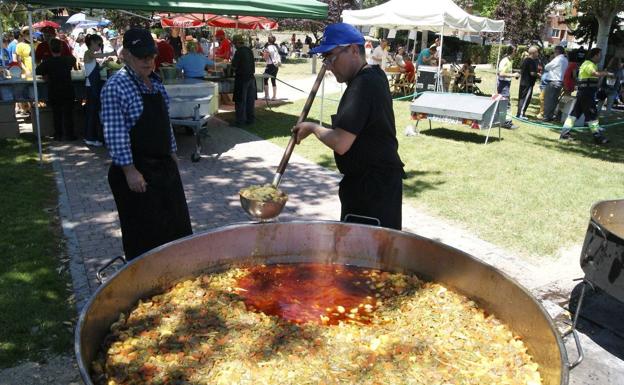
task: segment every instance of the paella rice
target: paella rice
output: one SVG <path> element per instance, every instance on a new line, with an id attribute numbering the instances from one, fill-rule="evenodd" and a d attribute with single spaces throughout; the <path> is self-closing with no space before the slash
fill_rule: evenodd
<path id="1" fill-rule="evenodd" d="M 255 201 L 266 202 L 281 202 L 287 199 L 287 195 L 282 191 L 277 188 L 271 184 L 267 184 L 263 185 L 254 185 L 244 188 L 239 191 L 240 195 L 247 199 Z"/>
<path id="2" fill-rule="evenodd" d="M 253 289 L 240 287 L 251 270 L 247 268 L 236 268 L 221 272 L 206 274 L 176 284 L 164 293 L 139 302 L 135 308 L 112 324 L 100 355 L 92 364 L 92 376 L 97 384 L 115 385 L 128 384 L 394 384 L 541 384 L 540 374 L 523 342 L 493 315 L 488 315 L 472 301 L 437 283 L 425 282 L 415 276 L 362 268 L 355 284 L 367 288 L 368 294 L 358 306 L 335 306 L 320 309 L 317 319 L 290 320 L 260 311 L 246 296 Z M 261 268 L 274 269 L 285 265 L 268 265 Z"/>

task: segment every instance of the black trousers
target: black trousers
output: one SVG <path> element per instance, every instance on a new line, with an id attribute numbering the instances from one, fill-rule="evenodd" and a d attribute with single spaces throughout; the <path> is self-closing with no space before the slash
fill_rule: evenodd
<path id="1" fill-rule="evenodd" d="M 99 114 L 101 107 L 101 101 L 98 87 L 86 87 L 86 105 L 85 103 L 86 113 L 85 120 L 86 124 L 84 136 L 86 140 L 95 141 L 103 141 L 103 129 L 100 120 Z"/>
<path id="2" fill-rule="evenodd" d="M 516 116 L 521 117 L 525 115 L 527 109 L 530 104 L 532 96 L 533 90 L 534 85 L 524 85 L 520 84 L 519 89 L 518 103 L 518 107 Z"/>
<path id="3" fill-rule="evenodd" d="M 54 130 L 54 138 L 58 140 L 65 138 L 70 138 L 74 136 L 73 109 L 73 99 L 59 99 L 54 101 L 50 100 L 50 105 L 52 109 Z"/>
<path id="4" fill-rule="evenodd" d="M 122 241 L 126 259 L 130 260 L 156 247 L 188 235 L 192 234 L 191 224 L 183 188 L 177 166 L 172 159 L 153 162 L 142 159 L 135 158 L 135 165 L 147 182 L 146 192 L 140 193 L 131 191 L 127 183 L 122 168 L 111 164 L 108 175 L 109 184 L 115 200 L 119 215 L 122 232 Z"/>
<path id="5" fill-rule="evenodd" d="M 264 73 L 271 76 L 271 83 L 274 88 L 276 85 L 276 77 L 278 72 L 278 68 L 276 65 L 272 64 L 267 64 Z M 268 85 L 269 78 L 265 78 L 264 80 L 265 88 L 265 90 Z"/>
<path id="6" fill-rule="evenodd" d="M 585 115 L 585 121 L 588 122 L 594 121 L 598 119 L 598 113 L 595 99 L 597 91 L 597 87 L 579 87 L 576 98 L 576 102 L 573 110 L 570 115 L 578 119 L 581 115 Z"/>
<path id="7" fill-rule="evenodd" d="M 348 214 L 360 215 L 379 219 L 381 226 L 401 230 L 402 226 L 402 190 L 404 173 L 402 169 L 376 169 L 368 172 L 364 175 L 344 175 L 339 186 L 339 195 L 341 203 L 341 218 L 343 222 Z"/>
<path id="8" fill-rule="evenodd" d="M 253 77 L 246 80 L 235 80 L 235 87 L 236 87 L 234 96 L 235 106 L 236 124 L 240 125 L 253 123 L 255 120 L 255 113 L 256 87 L 255 78 Z"/>

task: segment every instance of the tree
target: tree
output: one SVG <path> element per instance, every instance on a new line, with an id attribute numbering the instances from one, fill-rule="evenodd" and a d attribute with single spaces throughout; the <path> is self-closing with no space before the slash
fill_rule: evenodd
<path id="1" fill-rule="evenodd" d="M 133 11 L 134 15 L 119 11 L 115 10 L 104 10 L 104 17 L 111 21 L 111 27 L 120 30 L 124 30 L 130 27 L 134 27 L 135 26 L 140 27 L 149 28 L 151 24 L 151 13 L 143 11 Z"/>
<path id="2" fill-rule="evenodd" d="M 544 27 L 550 9 L 554 3 L 549 0 L 501 0 L 491 16 L 496 19 L 501 19 L 505 21 L 505 33 L 504 37 L 516 44 L 525 44 L 536 43 L 541 45 L 541 33 Z"/>
<path id="3" fill-rule="evenodd" d="M 298 19 L 284 19 L 279 21 L 280 29 L 287 29 L 304 31 L 308 31 L 312 33 L 316 41 L 318 41 L 319 37 L 326 25 L 342 21 L 340 17 L 343 10 L 350 9 L 358 9 L 358 5 L 356 4 L 356 0 L 318 0 L 328 4 L 328 18 L 322 21 L 318 20 Z"/>
<path id="4" fill-rule="evenodd" d="M 604 63 L 606 53 L 612 24 L 618 13 L 624 11 L 624 0 L 577 0 L 577 10 L 585 14 L 592 15 L 598 23 L 598 30 L 596 38 L 597 47 L 602 48 L 600 63 L 601 67 Z"/>
<path id="5" fill-rule="evenodd" d="M 577 42 L 583 45 L 587 44 L 591 48 L 596 43 L 598 34 L 599 23 L 594 16 L 589 14 L 583 14 L 583 15 L 566 18 L 566 24 L 570 27 L 572 36 L 575 36 Z M 616 16 L 613 21 L 610 29 L 609 44 L 617 46 L 623 44 L 624 44 L 624 32 L 620 30 L 619 26 L 624 20 L 623 18 Z"/>
<path id="6" fill-rule="evenodd" d="M 8 31 L 28 24 L 28 13 L 25 5 L 17 1 L 10 1 L 6 2 L 0 1 L 0 21 L 3 31 L 7 32 Z M 45 11 L 43 12 L 38 12 L 33 15 L 33 23 L 39 20 L 54 16 L 60 12 Z"/>
<path id="7" fill-rule="evenodd" d="M 501 0 L 454 0 L 456 4 L 465 10 L 471 9 L 473 14 L 477 14 L 484 17 L 490 17 L 494 12 L 498 5 Z"/>

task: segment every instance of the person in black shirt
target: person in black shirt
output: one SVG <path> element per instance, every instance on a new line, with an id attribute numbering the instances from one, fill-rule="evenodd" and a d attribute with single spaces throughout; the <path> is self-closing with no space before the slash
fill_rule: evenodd
<path id="1" fill-rule="evenodd" d="M 168 43 L 173 47 L 174 53 L 174 58 L 176 59 L 182 56 L 182 41 L 180 36 L 179 35 L 179 29 L 177 28 L 172 28 L 171 33 L 171 34 L 167 40 Z"/>
<path id="2" fill-rule="evenodd" d="M 523 118 L 531 101 L 533 88 L 537 78 L 539 78 L 538 67 L 538 48 L 534 46 L 531 46 L 528 51 L 529 56 L 522 61 L 521 66 L 521 73 L 519 91 L 517 112 L 516 117 Z"/>
<path id="3" fill-rule="evenodd" d="M 250 48 L 244 45 L 244 39 L 242 35 L 234 35 L 232 40 L 236 47 L 236 51 L 232 60 L 232 65 L 235 71 L 235 80 L 233 98 L 235 103 L 236 125 L 241 126 L 247 124 L 253 124 L 255 120 L 255 102 L 257 94 L 254 72 L 255 68 L 254 55 Z"/>
<path id="4" fill-rule="evenodd" d="M 50 49 L 52 56 L 40 64 L 36 69 L 36 73 L 45 77 L 48 83 L 48 104 L 51 106 L 53 114 L 54 134 L 54 140 L 67 140 L 71 141 L 76 140 L 74 133 L 73 114 L 74 92 L 71 79 L 71 71 L 76 64 L 76 58 L 73 56 L 61 56 L 62 52 L 62 42 L 54 37 L 49 43 Z"/>
<path id="5" fill-rule="evenodd" d="M 402 162 L 398 154 L 398 145 L 392 101 L 387 77 L 379 66 L 369 66 L 366 62 L 363 37 L 359 31 L 349 24 L 339 23 L 326 26 L 322 43 L 310 52 L 324 55 L 323 64 L 332 71 L 338 82 L 347 82 L 347 87 L 339 103 L 337 114 L 332 116 L 332 128 L 326 128 L 312 122 L 304 122 L 293 128 L 298 143 L 311 134 L 333 150 L 337 167 L 343 175 L 339 188 L 339 196 L 341 203 L 341 220 L 346 220 L 346 215 L 351 214 L 375 218 L 380 221 L 381 226 L 400 230 L 402 225 L 402 180 L 405 176 Z"/>

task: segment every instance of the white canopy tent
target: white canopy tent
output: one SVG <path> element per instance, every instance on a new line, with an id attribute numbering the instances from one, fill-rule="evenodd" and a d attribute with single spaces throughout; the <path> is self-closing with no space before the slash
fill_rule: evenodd
<path id="1" fill-rule="evenodd" d="M 449 35 L 458 32 L 481 32 L 500 33 L 501 43 L 504 30 L 504 21 L 485 18 L 468 14 L 451 0 L 392 0 L 377 6 L 360 10 L 346 10 L 341 13 L 343 22 L 359 26 L 368 25 L 390 29 L 432 31 L 441 33 L 440 56 L 442 58 L 443 41 L 444 35 Z M 499 49 L 497 63 L 500 59 L 500 44 Z M 438 75 L 439 73 L 441 64 L 438 64 Z"/>
<path id="2" fill-rule="evenodd" d="M 416 28 L 423 30 L 451 33 L 456 31 L 473 32 L 491 32 L 500 33 L 504 31 L 504 21 L 470 15 L 458 6 L 451 0 L 391 0 L 378 6 L 360 10 L 345 10 L 342 14 L 343 22 L 355 25 L 372 25 L 383 28 L 409 30 Z"/>

